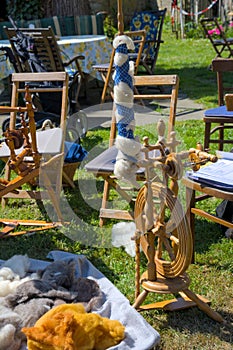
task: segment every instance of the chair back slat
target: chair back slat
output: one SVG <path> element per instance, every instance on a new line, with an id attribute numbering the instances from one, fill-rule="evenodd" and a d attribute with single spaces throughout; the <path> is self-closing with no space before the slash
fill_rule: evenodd
<path id="1" fill-rule="evenodd" d="M 62 60 L 60 50 L 58 45 L 57 40 L 51 27 L 46 28 L 19 28 L 20 32 L 26 37 L 31 39 L 31 47 L 26 48 L 29 53 L 29 55 L 35 55 L 35 58 L 31 57 L 32 61 L 36 58 L 41 64 L 45 71 L 64 71 L 65 69 Z M 13 52 L 17 62 L 19 72 L 29 72 L 33 69 L 30 67 L 29 60 L 25 60 L 24 58 L 19 55 L 18 45 L 16 40 L 17 36 L 17 31 L 13 28 L 5 28 Z"/>

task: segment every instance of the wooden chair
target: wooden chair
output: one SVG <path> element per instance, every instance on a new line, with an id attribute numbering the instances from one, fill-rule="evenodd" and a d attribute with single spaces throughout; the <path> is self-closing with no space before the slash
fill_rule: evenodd
<path id="1" fill-rule="evenodd" d="M 216 53 L 216 57 L 224 57 L 224 54 L 226 54 L 228 58 L 233 57 L 233 38 L 227 38 L 225 32 L 223 28 L 219 23 L 217 19 L 218 18 L 201 18 L 200 22 L 203 28 L 206 38 L 208 38 L 212 45 Z"/>
<path id="2" fill-rule="evenodd" d="M 92 67 L 100 73 L 104 83 L 104 86 L 102 92 L 101 99 L 100 103 L 104 103 L 108 92 L 112 98 L 113 100 L 113 86 L 112 75 L 114 71 L 114 63 L 115 49 L 113 48 L 111 55 L 109 64 L 103 64 L 95 65 Z M 126 32 L 124 34 L 132 38 L 132 39 L 138 50 L 136 57 L 133 53 L 129 53 L 129 59 L 130 59 L 134 60 L 135 64 L 134 65 L 135 69 L 134 71 L 136 75 L 137 73 L 139 64 L 140 64 L 141 57 L 145 41 L 146 36 L 146 32 L 143 30 L 140 31 Z"/>
<path id="3" fill-rule="evenodd" d="M 13 28 L 5 28 L 6 33 L 10 42 L 15 59 L 16 72 L 57 72 L 68 71 L 69 77 L 69 94 L 70 104 L 75 106 L 78 105 L 78 98 L 82 84 L 86 84 L 86 78 L 81 68 L 80 61 L 84 59 L 84 56 L 80 55 L 74 57 L 65 62 L 62 59 L 61 52 L 58 45 L 57 40 L 51 27 L 45 28 L 20 28 L 18 31 Z"/>
<path id="4" fill-rule="evenodd" d="M 64 154 L 64 146 L 66 126 L 68 86 L 68 74 L 65 72 L 51 72 L 49 73 L 12 73 L 12 98 L 10 107 L 0 107 L 0 112 L 11 112 L 10 117 L 10 123 L 8 131 L 15 130 L 16 113 L 28 112 L 29 118 L 29 126 L 24 126 L 34 137 L 31 142 L 36 149 L 38 157 L 39 163 L 32 167 L 27 165 L 27 160 L 30 164 L 31 159 L 26 160 L 21 149 L 22 153 L 22 157 L 17 156 L 19 150 L 16 149 L 10 150 L 8 144 L 3 143 L 0 149 L 0 158 L 6 161 L 5 180 L 8 185 L 1 185 L 0 196 L 2 199 L 11 198 L 28 198 L 38 200 L 48 197 L 55 196 L 53 200 L 57 202 L 61 191 L 63 162 L 64 156 L 56 163 L 57 169 L 56 175 L 57 175 L 56 187 L 55 191 L 48 191 L 43 193 L 34 189 L 34 186 L 31 186 L 30 190 L 21 189 L 21 185 L 26 183 L 30 184 L 32 179 L 36 178 L 39 174 L 41 165 L 47 160 L 54 156 L 54 154 Z M 49 88 L 50 93 L 61 92 L 62 94 L 61 121 L 60 128 L 57 128 L 45 131 L 36 131 L 34 119 L 34 111 L 31 103 L 26 102 L 26 107 L 18 107 L 18 94 L 26 91 L 30 94 L 36 91 L 45 92 L 49 89 L 39 87 L 30 89 L 28 85 L 29 81 L 38 82 L 54 82 L 58 81 L 62 83 L 62 87 Z M 17 158 L 25 164 L 25 168 L 31 167 L 34 172 L 28 171 L 17 171 L 18 176 L 16 180 L 11 180 L 11 171 L 18 167 Z M 16 154 L 14 157 L 15 166 L 8 166 L 8 158 L 12 158 L 12 154 Z M 59 214 L 61 220 L 61 215 L 58 204 L 56 208 Z M 30 112 L 33 120 L 30 125 L 30 116 Z M 26 83 L 26 87 L 21 86 Z M 27 109 L 30 104 L 30 110 Z"/>
<path id="5" fill-rule="evenodd" d="M 133 220 L 133 209 L 135 198 L 132 194 L 132 188 L 127 187 L 122 187 L 120 183 L 113 174 L 114 168 L 114 163 L 118 152 L 114 144 L 114 140 L 116 136 L 116 127 L 115 116 L 113 112 L 110 134 L 109 148 L 87 164 L 86 165 L 86 170 L 93 173 L 97 177 L 102 177 L 104 180 L 104 188 L 101 207 L 100 210 L 100 226 L 104 225 L 104 220 L 108 218 L 120 220 Z M 169 91 L 162 93 L 152 93 L 143 95 L 143 90 L 140 95 L 135 95 L 135 99 L 165 100 L 170 101 L 169 106 L 170 111 L 169 115 L 168 130 L 168 136 L 173 129 L 174 129 L 179 85 L 179 79 L 177 75 L 149 75 L 145 76 L 134 76 L 135 82 L 134 84 L 137 89 L 147 86 L 166 87 Z M 107 208 L 110 188 L 113 188 L 120 196 L 120 197 L 128 202 L 131 208 L 128 210 L 120 210 Z M 140 181 L 144 180 L 144 173 L 143 169 L 139 169 L 137 173 L 137 180 Z"/>
<path id="6" fill-rule="evenodd" d="M 212 61 L 212 68 L 213 72 L 216 72 L 217 78 L 218 97 L 218 101 L 219 107 L 211 109 L 205 111 L 203 120 L 205 124 L 204 144 L 204 148 L 208 149 L 211 143 L 218 144 L 218 149 L 223 150 L 224 144 L 233 144 L 233 139 L 231 138 L 226 139 L 224 136 L 224 129 L 233 129 L 233 111 L 228 111 L 225 104 L 225 96 L 227 92 L 233 92 L 233 86 L 229 84 L 229 75 L 233 75 L 233 58 L 217 58 Z M 218 138 L 210 137 L 216 132 L 218 132 Z M 225 80 L 228 75 L 228 82 Z M 211 127 L 213 123 L 215 126 Z"/>
<path id="7" fill-rule="evenodd" d="M 131 18 L 130 29 L 131 31 L 140 30 L 146 30 L 146 38 L 141 57 L 139 65 L 145 68 L 145 69 L 148 74 L 154 74 L 155 67 L 157 60 L 161 43 L 163 43 L 162 37 L 162 33 L 163 25 L 166 14 L 167 9 L 166 8 L 156 11 L 144 11 L 135 13 L 132 19 Z M 136 52 L 139 50 L 136 48 Z"/>

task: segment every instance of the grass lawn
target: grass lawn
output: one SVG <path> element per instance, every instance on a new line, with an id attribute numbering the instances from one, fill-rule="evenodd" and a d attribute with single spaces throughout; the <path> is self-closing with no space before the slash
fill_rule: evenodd
<path id="1" fill-rule="evenodd" d="M 226 319 L 226 324 L 218 324 L 197 308 L 193 307 L 182 311 L 168 312 L 157 310 L 146 311 L 142 313 L 145 318 L 161 335 L 161 342 L 157 350 L 182 350 L 186 349 L 205 350 L 232 350 L 233 335 L 233 240 L 226 239 L 219 226 L 202 218 L 197 217 L 195 221 L 196 234 L 195 249 L 195 263 L 189 266 L 188 273 L 191 279 L 190 290 L 206 297 L 211 301 L 212 308 L 220 313 Z M 133 303 L 134 299 L 134 285 L 135 263 L 133 258 L 127 254 L 123 248 L 115 248 L 111 246 L 111 230 L 113 222 L 109 221 L 103 229 L 98 228 L 98 207 L 96 203 L 100 201 L 103 189 L 103 183 L 100 178 L 96 184 L 96 193 L 92 192 L 93 177 L 81 167 L 76 174 L 76 188 L 71 190 L 65 190 L 65 200 L 63 210 L 66 211 L 67 203 L 71 207 L 75 217 L 83 220 L 73 222 L 67 227 L 59 231 L 52 230 L 27 236 L 13 237 L 1 240 L 0 259 L 7 259 L 16 254 L 28 254 L 30 258 L 45 259 L 49 250 L 60 249 L 68 252 L 85 254 L 90 261 L 111 280 L 118 289 Z M 190 98 L 203 104 L 207 109 L 217 105 L 216 79 L 214 74 L 207 69 L 214 55 L 213 50 L 208 41 L 202 39 L 198 40 L 187 39 L 178 41 L 171 32 L 165 30 L 161 49 L 157 63 L 156 74 L 178 74 L 180 78 L 180 90 Z M 0 217 L 26 219 L 44 219 L 45 215 L 34 202 L 17 200 L 10 200 L 6 208 L 0 208 Z M 204 127 L 202 120 L 178 122 L 176 126 L 177 133 L 182 140 L 183 149 L 196 146 L 192 143 L 203 135 Z M 88 150 L 95 148 L 98 152 L 102 144 L 107 142 L 109 129 L 100 129 L 89 131 L 83 142 L 84 147 Z M 200 206 L 214 213 L 219 201 L 212 199 L 203 202 Z M 173 296 L 150 295 L 150 299 L 163 300 Z M 145 260 L 141 266 L 145 269 Z M 154 129 L 147 129 L 152 134 Z M 183 190 L 181 185 L 181 194 Z"/>

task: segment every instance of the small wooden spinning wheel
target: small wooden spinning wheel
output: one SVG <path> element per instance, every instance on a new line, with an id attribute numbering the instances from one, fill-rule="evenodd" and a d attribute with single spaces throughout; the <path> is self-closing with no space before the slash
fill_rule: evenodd
<path id="1" fill-rule="evenodd" d="M 193 168 L 196 167 L 196 163 L 204 162 L 204 158 L 209 160 L 216 161 L 216 157 L 212 157 L 199 149 L 190 149 L 189 151 L 180 153 L 170 152 L 169 148 L 174 150 L 177 141 L 174 138 L 172 144 L 159 142 L 155 145 L 149 145 L 147 138 L 144 143 L 145 160 L 139 165 L 145 167 L 146 179 L 145 183 L 138 193 L 135 205 L 135 216 L 136 231 L 135 235 L 136 247 L 136 285 L 135 302 L 133 306 L 139 310 L 157 308 L 163 308 L 167 310 L 175 310 L 191 306 L 196 305 L 205 312 L 212 318 L 219 322 L 223 321 L 222 317 L 208 306 L 207 300 L 195 294 L 189 289 L 190 280 L 186 272 L 192 260 L 193 248 L 193 238 L 185 214 L 177 196 L 178 192 L 178 180 L 182 175 L 182 160 L 188 157 Z M 181 298 L 169 300 L 162 302 L 142 305 L 149 292 L 168 294 L 180 294 Z M 147 270 L 140 275 L 140 247 L 147 258 Z M 155 158 L 149 158 L 149 150 L 159 150 L 161 155 Z M 158 176 L 153 169 L 160 169 L 162 176 Z M 161 121 L 159 122 L 158 131 L 161 127 Z"/>

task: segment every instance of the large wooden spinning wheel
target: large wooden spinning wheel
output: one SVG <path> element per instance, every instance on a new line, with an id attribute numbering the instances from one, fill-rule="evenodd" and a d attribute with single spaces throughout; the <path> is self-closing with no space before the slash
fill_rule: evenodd
<path id="1" fill-rule="evenodd" d="M 191 232 L 181 205 L 179 201 L 170 189 L 159 183 L 152 183 L 151 187 L 154 205 L 153 212 L 154 225 L 151 229 L 151 233 L 153 234 L 155 243 L 154 247 L 149 247 L 150 241 L 147 236 L 145 228 L 146 224 L 146 214 L 145 210 L 146 202 L 146 184 L 141 188 L 138 194 L 135 207 L 135 221 L 137 230 L 141 235 L 140 243 L 143 251 L 147 257 L 147 259 L 150 259 L 150 251 L 154 249 L 153 255 L 157 273 L 166 278 L 174 278 L 183 274 L 191 263 L 193 247 L 193 242 Z"/>
<path id="2" fill-rule="evenodd" d="M 173 192 L 166 186 L 159 182 L 147 182 L 139 191 L 136 201 L 135 206 L 136 240 L 136 285 L 135 302 L 133 306 L 137 309 L 142 310 L 157 308 L 163 308 L 171 311 L 185 308 L 196 305 L 213 319 L 219 322 L 223 322 L 223 317 L 209 307 L 206 299 L 193 293 L 189 288 L 190 280 L 186 271 L 192 260 L 193 244 L 193 240 L 186 217 L 181 204 Z M 151 292 L 165 294 L 179 294 L 180 298 L 150 304 L 142 305 L 147 296 Z M 147 270 L 140 275 L 140 246 L 147 259 Z M 140 294 L 140 288 L 142 288 L 142 292 Z"/>

